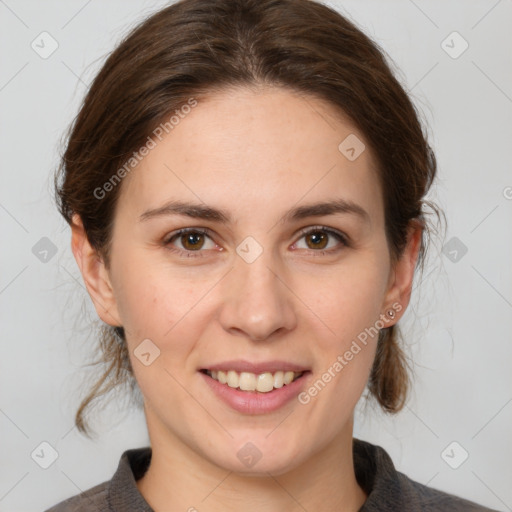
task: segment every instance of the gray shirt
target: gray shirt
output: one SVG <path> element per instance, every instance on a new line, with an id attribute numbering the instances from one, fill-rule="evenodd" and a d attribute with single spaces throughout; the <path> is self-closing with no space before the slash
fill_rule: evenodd
<path id="1" fill-rule="evenodd" d="M 436 511 L 449 512 L 498 512 L 475 503 L 424 485 L 412 480 L 396 470 L 388 453 L 381 447 L 353 437 L 353 454 L 356 479 L 368 496 L 359 512 L 432 512 Z M 67 499 L 44 512 L 154 512 L 137 488 L 136 481 L 143 476 L 149 465 L 151 458 L 151 447 L 126 450 L 122 455 L 117 469 L 112 479 L 97 485 L 82 493 Z"/>

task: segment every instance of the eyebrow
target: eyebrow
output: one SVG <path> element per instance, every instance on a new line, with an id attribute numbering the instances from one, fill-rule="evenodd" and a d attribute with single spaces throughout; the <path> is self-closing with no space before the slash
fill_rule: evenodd
<path id="1" fill-rule="evenodd" d="M 208 220 L 225 224 L 232 223 L 231 215 L 225 210 L 211 207 L 204 204 L 179 201 L 170 201 L 162 206 L 154 209 L 150 209 L 141 214 L 139 218 L 140 223 L 157 217 L 177 215 L 186 216 L 191 218 Z M 317 217 L 338 214 L 349 214 L 359 218 L 366 223 L 371 223 L 369 214 L 359 205 L 351 201 L 344 199 L 335 199 L 337 200 L 327 201 L 296 207 L 288 211 L 282 218 L 282 222 L 290 222 L 312 217 Z"/>

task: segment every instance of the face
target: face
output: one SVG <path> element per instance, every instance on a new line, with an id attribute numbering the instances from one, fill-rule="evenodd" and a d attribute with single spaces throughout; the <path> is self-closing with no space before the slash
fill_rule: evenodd
<path id="1" fill-rule="evenodd" d="M 283 474 L 330 447 L 340 436 L 351 435 L 353 410 L 367 382 L 375 354 L 378 329 L 396 322 L 408 301 L 407 290 L 412 278 L 413 258 L 392 269 L 384 227 L 384 207 L 374 159 L 368 146 L 357 158 L 341 144 L 347 137 L 364 143 L 365 137 L 327 104 L 310 97 L 304 98 L 283 89 L 267 89 L 256 92 L 242 89 L 218 93 L 200 101 L 149 153 L 123 181 L 115 216 L 110 270 L 100 269 L 97 288 L 87 284 L 99 314 L 108 324 L 124 326 L 133 369 L 145 400 L 145 409 L 152 442 L 172 443 L 212 464 L 237 472 Z M 394 320 L 380 316 L 391 308 L 396 312 Z"/>

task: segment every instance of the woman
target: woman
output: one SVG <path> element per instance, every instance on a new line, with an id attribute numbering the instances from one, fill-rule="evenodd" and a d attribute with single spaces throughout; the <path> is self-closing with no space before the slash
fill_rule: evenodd
<path id="1" fill-rule="evenodd" d="M 97 396 L 128 380 L 142 394 L 151 447 L 125 451 L 113 479 L 52 507 L 51 512 L 78 511 L 272 510 L 347 511 L 489 510 L 461 498 L 422 485 L 397 472 L 384 449 L 353 437 L 353 411 L 366 386 L 385 411 L 398 412 L 406 402 L 408 383 L 407 362 L 398 342 L 397 324 L 408 306 L 415 269 L 423 264 L 429 230 L 424 213 L 426 195 L 436 175 L 436 163 L 412 103 L 391 72 L 380 50 L 356 27 L 332 9 L 309 0 L 182 0 L 156 13 L 134 30 L 113 52 L 94 81 L 73 126 L 56 184 L 60 210 L 72 229 L 72 250 L 98 315 L 106 325 L 102 342 L 108 371 L 79 408 L 75 423 L 85 433 L 84 411 Z"/>

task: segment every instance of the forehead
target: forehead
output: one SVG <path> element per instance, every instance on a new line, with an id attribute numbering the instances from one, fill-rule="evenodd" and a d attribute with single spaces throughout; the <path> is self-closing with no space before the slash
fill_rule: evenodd
<path id="1" fill-rule="evenodd" d="M 191 200 L 254 217 L 255 210 L 275 215 L 282 210 L 302 202 L 306 203 L 327 198 L 344 198 L 360 204 L 375 220 L 382 216 L 382 200 L 374 159 L 368 147 L 363 150 L 364 137 L 349 120 L 329 104 L 311 96 L 303 96 L 285 89 L 270 88 L 257 91 L 246 89 L 225 90 L 198 100 L 196 106 L 180 116 L 178 123 L 159 140 L 154 138 L 155 145 L 123 182 L 120 201 L 134 215 L 141 214 L 149 208 L 155 208 L 171 200 Z M 346 157 L 347 144 L 361 154 L 355 159 Z"/>

